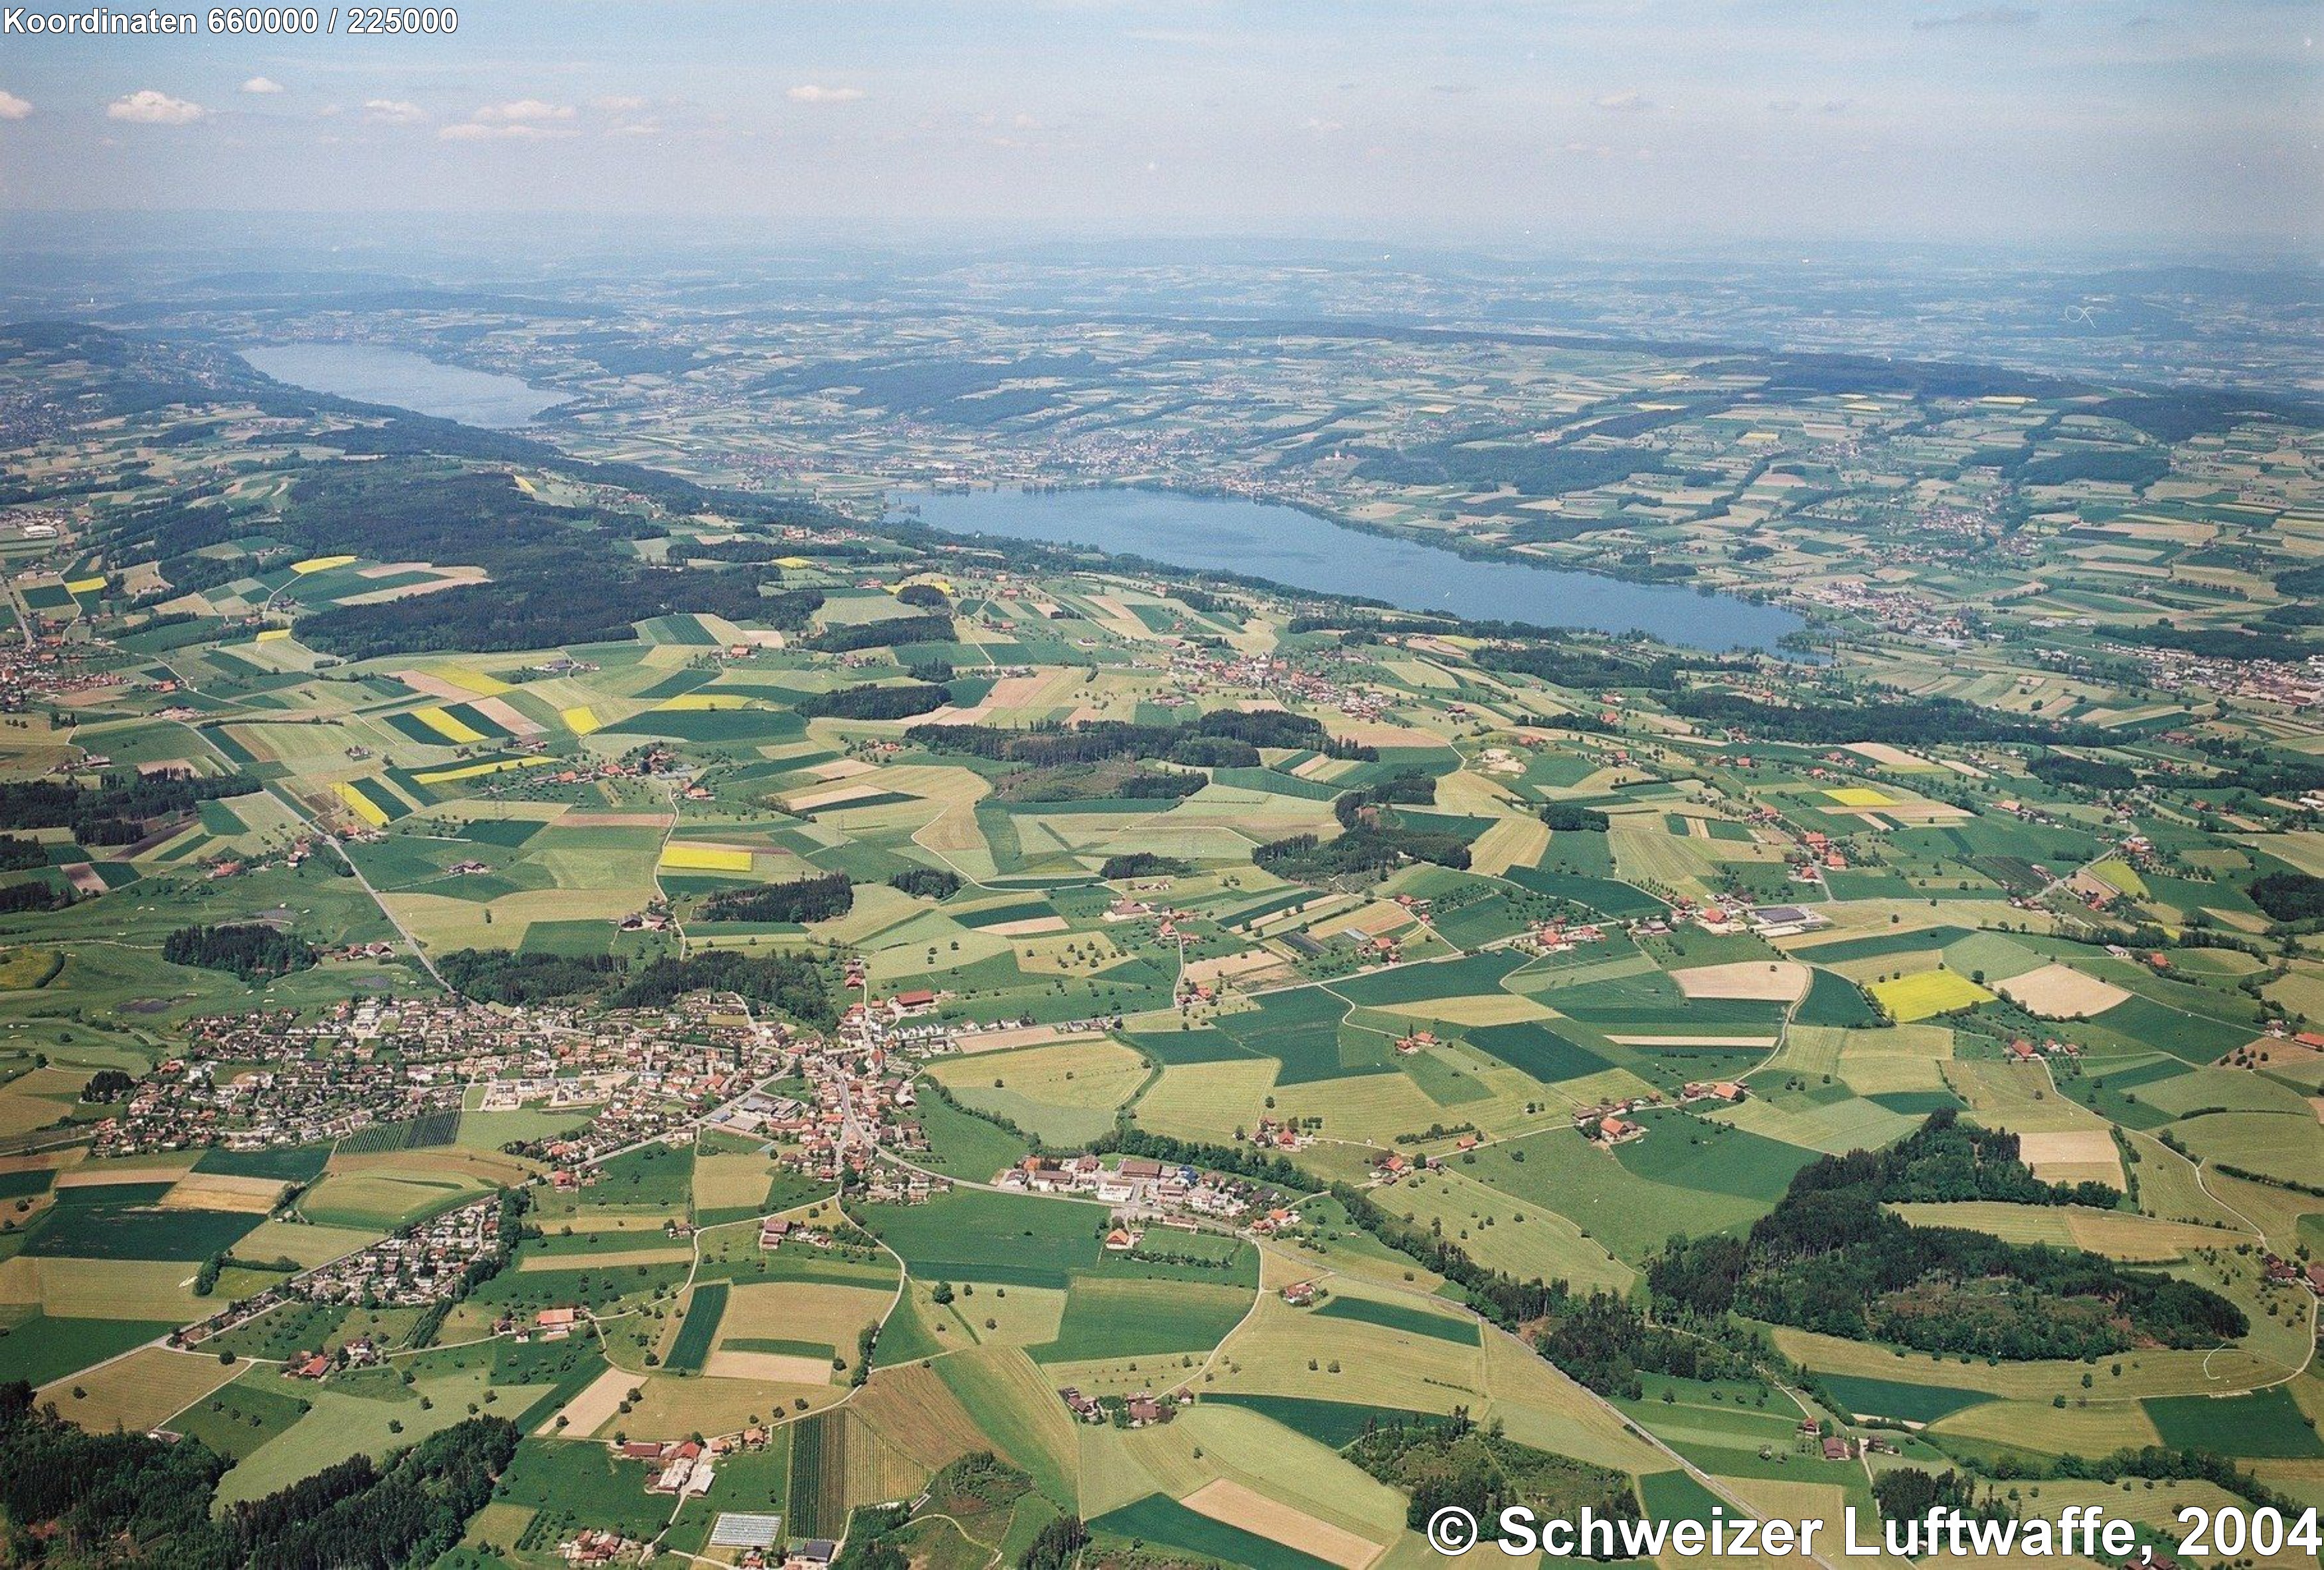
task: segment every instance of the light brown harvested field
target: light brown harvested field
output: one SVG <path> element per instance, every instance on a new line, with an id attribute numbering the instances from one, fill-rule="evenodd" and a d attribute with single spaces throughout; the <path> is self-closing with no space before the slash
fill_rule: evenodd
<path id="1" fill-rule="evenodd" d="M 615 1416 L 628 1391 L 639 1384 L 639 1376 L 620 1369 L 607 1369 L 558 1411 L 550 1413 L 534 1431 L 536 1436 L 586 1437 Z"/>
<path id="2" fill-rule="evenodd" d="M 421 1150 L 359 1153 L 335 1152 L 327 1166 L 328 1173 L 370 1172 L 391 1176 L 403 1175 L 423 1179 L 441 1178 L 452 1169 L 494 1187 L 514 1187 L 537 1169 L 522 1159 L 498 1152 L 447 1147 Z"/>
<path id="3" fill-rule="evenodd" d="M 1443 738 L 1434 732 L 1389 723 L 1373 722 L 1344 727 L 1333 726 L 1334 734 L 1360 743 L 1381 747 L 1409 747 L 1439 745 Z"/>
<path id="4" fill-rule="evenodd" d="M 469 702 L 478 696 L 475 691 L 442 677 L 423 670 L 412 670 L 391 672 L 392 679 L 419 692 L 454 702 Z"/>
<path id="5" fill-rule="evenodd" d="M 1937 801 L 1914 800 L 1899 802 L 1877 809 L 1877 815 L 1906 825 L 1950 822 L 1974 817 L 1975 814 L 1969 809 Z"/>
<path id="6" fill-rule="evenodd" d="M 874 765 L 862 758 L 844 757 L 827 761 L 813 767 L 808 771 L 819 779 L 835 781 L 852 778 L 873 771 Z"/>
<path id="7" fill-rule="evenodd" d="M 503 698 L 496 697 L 472 697 L 468 700 L 472 707 L 518 736 L 531 736 L 542 734 L 543 727 L 517 710 Z"/>
<path id="8" fill-rule="evenodd" d="M 2036 1175 L 2046 1181 L 2073 1183 L 2094 1178 L 2121 1186 L 2122 1180 L 2119 1156 L 2110 1133 L 2102 1130 L 2021 1133 L 2019 1156 Z"/>
<path id="9" fill-rule="evenodd" d="M 1028 676 L 1001 678 L 979 704 L 966 708 L 945 707 L 925 716 L 919 723 L 949 724 L 979 724 L 988 719 L 997 710 L 1022 707 L 1034 702 L 1051 679 L 1048 675 L 1036 674 Z"/>
<path id="10" fill-rule="evenodd" d="M 697 1156 L 693 1180 L 693 1198 L 696 1212 L 733 1210 L 761 1206 L 767 1197 L 775 1169 L 770 1158 L 753 1153 L 731 1153 Z"/>
<path id="11" fill-rule="evenodd" d="M 973 803 L 964 801 L 953 804 L 914 833 L 912 842 L 943 857 L 948 855 L 990 855 L 990 848 L 978 824 Z"/>
<path id="12" fill-rule="evenodd" d="M 644 1390 L 644 1397 L 622 1421 L 632 1437 L 680 1440 L 691 1433 L 714 1434 L 729 1433 L 779 1414 L 787 1419 L 803 1415 L 794 1405 L 803 1399 L 810 1411 L 833 1405 L 844 1393 L 825 1381 L 814 1384 L 768 1383 L 756 1381 L 656 1374 L 631 1380 Z"/>
<path id="13" fill-rule="evenodd" d="M 1384 1547 L 1353 1533 L 1263 1495 L 1238 1482 L 1223 1478 L 1213 1481 L 1185 1498 L 1181 1503 L 1198 1513 L 1295 1548 L 1349 1570 L 1363 1570 L 1382 1554 Z"/>
<path id="14" fill-rule="evenodd" d="M 2071 1205 L 2052 1206 L 1978 1201 L 1900 1204 L 1890 1207 L 1914 1225 L 1967 1227 L 2014 1242 L 2070 1246 L 2129 1262 L 2161 1262 L 2181 1258 L 2196 1249 L 2218 1247 L 2222 1238 L 2216 1229 L 2134 1214 Z"/>
<path id="15" fill-rule="evenodd" d="M 852 782 L 827 789 L 811 790 L 787 798 L 784 804 L 788 810 L 798 814 L 831 808 L 849 802 L 888 794 L 882 786 L 870 782 Z"/>
<path id="16" fill-rule="evenodd" d="M 2125 990 L 2061 964 L 2054 963 L 1996 984 L 2002 993 L 2034 1015 L 2050 1020 L 2095 1016 L 2126 1001 L 2131 994 Z"/>
<path id="17" fill-rule="evenodd" d="M 2069 1229 L 2076 1245 L 2089 1251 L 2124 1260 L 2160 1259 L 2218 1245 L 2217 1230 L 2180 1223 L 2173 1223 L 2130 1214 L 2091 1210 L 2073 1205 L 2067 1208 Z"/>
<path id="18" fill-rule="evenodd" d="M 67 1150 L 0 1157 L 0 1174 L 38 1170 L 62 1170 L 76 1165 L 87 1156 L 86 1147 L 76 1147 Z"/>
<path id="19" fill-rule="evenodd" d="M 690 1262 L 694 1255 L 688 1246 L 669 1246 L 621 1251 L 590 1252 L 583 1255 L 535 1253 L 525 1256 L 518 1265 L 519 1273 L 567 1270 L 580 1268 L 613 1270 L 652 1265 Z"/>
<path id="20" fill-rule="evenodd" d="M 1474 843 L 1471 849 L 1471 870 L 1480 875 L 1494 876 L 1507 873 L 1511 866 L 1534 866 L 1549 844 L 1550 833 L 1545 824 L 1535 817 L 1500 818 Z"/>
<path id="21" fill-rule="evenodd" d="M 201 1302 L 190 1294 L 197 1264 L 181 1261 L 37 1258 L 20 1255 L 0 1262 L 0 1303 L 35 1303 L 51 1318 L 128 1318 L 182 1324 L 195 1317 Z"/>
<path id="22" fill-rule="evenodd" d="M 269 1213 L 288 1186 L 280 1179 L 190 1173 L 172 1187 L 159 1201 L 159 1208 L 212 1210 L 259 1214 Z"/>
<path id="23" fill-rule="evenodd" d="M 960 1035 L 954 1039 L 955 1047 L 961 1054 L 980 1054 L 1041 1045 L 1058 1044 L 1070 1041 L 1111 1039 L 1102 1034 L 1081 1031 L 1065 1025 L 1036 1025 Z"/>
<path id="24" fill-rule="evenodd" d="M 993 1442 L 933 1368 L 924 1363 L 881 1370 L 849 1401 L 848 1410 L 888 1443 L 932 1472 L 962 1455 L 993 1447 Z"/>
<path id="25" fill-rule="evenodd" d="M 589 1233 L 642 1232 L 662 1233 L 674 1214 L 672 1210 L 655 1207 L 639 1211 L 616 1210 L 607 1205 L 591 1205 L 585 1223 L 578 1224 Z"/>
<path id="26" fill-rule="evenodd" d="M 997 937 L 1018 937 L 1066 931 L 1070 925 L 1063 916 L 1052 915 L 1027 919 L 988 926 L 980 930 Z"/>
<path id="27" fill-rule="evenodd" d="M 1660 1036 L 1611 1035 L 1606 1039 L 1618 1045 L 1646 1047 L 1771 1048 L 1776 1044 L 1775 1038 L 1765 1036 Z"/>
<path id="28" fill-rule="evenodd" d="M 1548 1011 L 1534 1000 L 1519 994 L 1494 992 L 1458 997 L 1428 999 L 1378 1004 L 1379 1011 L 1464 1026 L 1489 1026 L 1546 1019 Z"/>
<path id="29" fill-rule="evenodd" d="M 1215 983 L 1279 966 L 1283 962 L 1267 950 L 1254 949 L 1238 954 L 1190 962 L 1186 967 L 1187 977 L 1192 981 Z"/>
<path id="30" fill-rule="evenodd" d="M 1927 771 L 1938 766 L 1927 760 L 1914 755 L 1889 743 L 1849 743 L 1847 749 L 1875 762 L 1900 770 Z"/>
<path id="31" fill-rule="evenodd" d="M 59 1188 L 151 1183 L 177 1180 L 187 1175 L 199 1157 L 199 1152 L 185 1152 L 171 1156 L 139 1158 L 122 1161 L 88 1162 L 60 1175 L 55 1185 Z"/>
<path id="32" fill-rule="evenodd" d="M 310 1268 L 330 1261 L 376 1242 L 379 1234 L 362 1229 L 334 1227 L 275 1220 L 263 1223 L 235 1244 L 242 1257 L 266 1261 L 287 1256 L 303 1267 Z"/>
<path id="33" fill-rule="evenodd" d="M 1677 970 L 1669 974 L 1688 998 L 1698 998 L 1791 1002 L 1804 994 L 1812 974 L 1806 965 L 1793 961 L 1745 961 Z"/>
<path id="34" fill-rule="evenodd" d="M 720 1350 L 708 1354 L 702 1371 L 707 1376 L 791 1384 L 829 1382 L 834 1372 L 828 1361 L 809 1356 Z"/>
<path id="35" fill-rule="evenodd" d="M 809 1283 L 734 1285 L 717 1326 L 720 1344 L 747 1338 L 775 1338 L 832 1345 L 836 1353 L 853 1360 L 859 1333 L 867 1325 L 883 1319 L 895 1296 L 890 1288 Z M 808 1381 L 826 1380 L 833 1374 L 827 1360 L 806 1359 L 815 1371 Z M 791 1376 L 762 1375 L 755 1377 L 786 1379 Z"/>
<path id="36" fill-rule="evenodd" d="M 389 603 L 474 583 L 485 582 L 486 575 L 479 568 L 446 569 L 446 575 L 425 582 L 412 583 L 364 592 L 343 597 L 337 604 L 348 605 L 362 605 Z"/>
<path id="37" fill-rule="evenodd" d="M 134 1433 L 155 1428 L 244 1371 L 244 1364 L 221 1365 L 217 1357 L 152 1346 L 140 1348 L 107 1365 L 66 1377 L 38 1391 L 36 1404 L 53 1403 L 63 1417 L 92 1433 L 107 1433 L 117 1428 Z M 76 1399 L 75 1389 L 86 1393 Z"/>
<path id="38" fill-rule="evenodd" d="M 1389 900 L 1377 900 L 1331 914 L 1306 928 L 1308 935 L 1319 942 L 1353 930 L 1367 937 L 1383 937 L 1414 926 L 1415 919 L 1409 911 Z"/>

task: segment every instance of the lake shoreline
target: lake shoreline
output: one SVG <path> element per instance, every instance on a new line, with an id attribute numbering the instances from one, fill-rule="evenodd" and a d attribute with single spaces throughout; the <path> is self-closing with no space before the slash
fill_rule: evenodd
<path id="1" fill-rule="evenodd" d="M 389 407 L 491 430 L 512 431 L 533 429 L 544 414 L 574 402 L 572 394 L 539 387 L 517 376 L 455 364 L 394 346 L 327 340 L 240 346 L 236 352 L 255 372 L 304 391 Z"/>
<path id="2" fill-rule="evenodd" d="M 1290 593 L 1370 604 L 1455 623 L 1528 626 L 1543 632 L 1640 638 L 1710 653 L 1740 652 L 1803 663 L 1814 662 L 1812 652 L 1796 651 L 1786 642 L 1814 633 L 1814 624 L 1787 607 L 1748 595 L 1680 583 L 1644 582 L 1581 568 L 1551 565 L 1473 545 L 1463 550 L 1381 526 L 1352 522 L 1313 505 L 1182 487 L 1096 482 L 1067 485 L 891 487 L 887 513 L 952 537 L 1011 539 L 1085 550 L 1110 559 L 1177 571 L 1216 571 Z M 1370 551 L 1290 550 L 1277 514 L 1379 544 Z M 1462 609 L 1395 595 L 1399 584 L 1451 582 L 1446 599 L 1460 592 Z M 1100 496 L 1106 513 L 1056 522 L 1056 513 Z M 1706 609 L 1725 629 L 1690 637 Z M 1165 555 L 1153 549 L 1173 527 L 1180 550 Z M 1351 580 L 1367 569 L 1380 579 L 1369 585 Z M 1219 532 L 1239 522 L 1246 531 L 1239 536 Z"/>

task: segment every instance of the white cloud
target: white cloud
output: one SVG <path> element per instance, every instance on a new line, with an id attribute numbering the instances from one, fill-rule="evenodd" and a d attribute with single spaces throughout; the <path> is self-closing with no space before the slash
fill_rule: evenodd
<path id="1" fill-rule="evenodd" d="M 540 99 L 528 98 L 479 108 L 472 117 L 475 121 L 490 124 L 494 123 L 523 124 L 570 120 L 576 116 L 573 106 L 549 103 Z"/>
<path id="2" fill-rule="evenodd" d="M 280 83 L 267 77 L 261 75 L 252 77 L 241 85 L 239 91 L 244 94 L 263 96 L 281 94 L 287 89 Z"/>
<path id="3" fill-rule="evenodd" d="M 407 101 L 376 98 L 364 102 L 364 110 L 365 118 L 373 123 L 402 125 L 416 124 L 428 118 L 427 112 L 416 104 Z"/>
<path id="4" fill-rule="evenodd" d="M 479 107 L 467 121 L 446 126 L 438 133 L 440 140 L 466 142 L 498 139 L 524 141 L 569 137 L 576 134 L 571 125 L 577 112 L 570 106 L 528 98 Z"/>
<path id="5" fill-rule="evenodd" d="M 866 97 L 864 89 L 855 87 L 827 87 L 816 84 L 804 84 L 788 88 L 785 96 L 791 101 L 803 104 L 832 104 L 859 101 Z"/>
<path id="6" fill-rule="evenodd" d="M 106 110 L 108 118 L 139 124 L 167 125 L 181 125 L 201 118 L 208 111 L 199 104 L 171 97 L 157 90 L 149 88 L 126 95 L 112 102 Z"/>
<path id="7" fill-rule="evenodd" d="M 1601 96 L 1594 100 L 1595 107 L 1610 112 L 1641 112 L 1653 108 L 1653 103 L 1636 90 L 1625 90 Z"/>
<path id="8" fill-rule="evenodd" d="M 30 102 L 5 90 L 0 90 L 0 121 L 18 121 L 28 117 L 33 111 L 33 106 Z"/>
<path id="9" fill-rule="evenodd" d="M 449 141 L 479 141 L 490 139 L 536 139 L 547 134 L 536 127 L 525 125 L 493 125 L 471 121 L 447 125 L 438 133 L 439 139 Z"/>
<path id="10" fill-rule="evenodd" d="M 605 96 L 592 100 L 592 106 L 600 110 L 615 114 L 633 113 L 648 106 L 649 100 L 643 97 L 626 95 Z"/>

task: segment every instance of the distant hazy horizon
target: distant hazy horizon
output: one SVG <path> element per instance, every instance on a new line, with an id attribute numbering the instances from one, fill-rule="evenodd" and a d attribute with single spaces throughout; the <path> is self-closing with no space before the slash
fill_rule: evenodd
<path id="1" fill-rule="evenodd" d="M 1923 243 L 2139 255 L 2316 255 L 2324 235 L 2324 100 L 2310 8 L 2261 0 L 2160 6 L 2109 0 L 2067 7 L 1900 0 L 1847 6 L 1730 3 L 1280 5 L 1263 10 L 1103 1 L 761 5 L 741 0 L 662 0 L 653 5 L 501 0 L 466 11 L 450 38 L 0 38 L 0 223 L 12 247 L 76 211 L 585 216 L 641 227 L 723 220 L 859 240 L 1267 236 L 1538 250 L 1598 246 Z"/>

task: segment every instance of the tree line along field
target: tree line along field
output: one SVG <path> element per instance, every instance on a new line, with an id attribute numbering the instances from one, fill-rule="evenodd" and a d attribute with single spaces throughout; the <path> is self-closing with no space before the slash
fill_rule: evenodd
<path id="1" fill-rule="evenodd" d="M 1882 1469 L 2013 1471 L 2030 1485 L 2146 1445 L 2218 1454 L 2289 1501 L 2316 1503 L 2314 1299 L 2295 1275 L 2324 1233 L 2315 1182 L 2324 984 L 2301 903 L 2324 864 L 2297 805 L 2306 775 L 2239 707 L 2134 697 L 2123 644 L 2070 680 L 2014 638 L 1874 689 L 1868 631 L 1838 615 L 1842 653 L 1771 706 L 1762 668 L 1689 651 L 1448 623 L 1041 550 L 980 554 L 937 537 L 589 472 L 525 439 L 345 465 L 263 433 L 243 452 L 281 466 L 223 482 L 217 542 L 174 550 L 124 466 L 160 437 L 223 452 L 189 413 L 153 410 L 84 438 L 94 473 L 121 472 L 60 553 L 105 557 L 106 587 L 42 596 L 101 682 L 0 734 L 0 805 L 17 816 L 0 920 L 0 1366 L 88 1428 L 170 1427 L 225 1456 L 231 1500 L 493 1413 L 524 1434 L 467 1550 L 530 1565 L 589 1525 L 707 1545 L 706 1505 L 669 1511 L 612 1442 L 771 1431 L 715 1501 L 787 1514 L 790 1532 L 835 1534 L 983 1448 L 1028 1478 L 1026 1522 L 1077 1513 L 1101 1547 L 1283 1565 L 1414 1555 L 1396 1491 L 1350 1457 L 1366 1426 L 1439 1426 L 1462 1407 L 1540 1454 L 1604 1469 L 1652 1509 L 1806 1483 L 1869 1499 L 1870 1480 L 1794 1445 L 1799 1419 L 1900 1440 Z M 908 1020 L 959 1049 L 890 1047 L 945 1195 L 894 1205 L 779 1172 L 789 1149 L 706 1132 L 615 1155 L 572 1194 L 501 1146 L 582 1128 L 594 1108 L 396 1115 L 295 1149 L 95 1160 L 88 1134 L 198 1016 L 263 1009 L 304 1019 L 449 982 L 503 1009 L 608 1005 L 662 960 L 709 955 L 859 962 L 865 985 L 763 1004 L 801 1033 L 830 1031 L 846 1002 L 934 993 Z M 1877 1206 L 1987 1273 L 1867 1295 L 1865 1332 L 1843 1336 L 1772 1295 L 1709 1316 L 1691 1353 L 1654 1334 L 1680 1291 L 1674 1237 L 1753 1250 L 1828 1159 L 1900 1150 L 1947 1116 L 2015 1139 L 1986 1167 L 1920 1175 Z M 277 1253 L 313 1267 L 508 1184 L 526 1187 L 534 1235 L 444 1316 L 359 1304 L 276 1307 L 196 1355 L 151 1344 L 222 1306 L 192 1285 L 213 1259 L 232 1292 Z M 1105 1249 L 1109 1206 L 982 1188 L 1007 1167 L 1142 1136 L 1189 1142 L 1205 1167 L 1282 1159 L 1300 1179 L 1264 1233 L 1213 1224 L 1209 1261 L 1167 1265 Z M 1972 1299 L 2011 1323 L 2106 1317 L 2030 1263 L 2034 1245 L 2101 1261 L 2110 1293 L 2160 1275 L 2227 1305 L 2243 1326 L 2199 1348 L 2139 1335 L 2088 1357 L 2012 1357 L 1947 1344 Z M 296 936 L 315 960 L 271 975 L 171 963 L 176 933 L 252 924 Z M 1109 1399 L 1187 1390 L 1170 1425 L 1075 1425 L 1061 1386 Z M 757 1218 L 806 1208 L 865 1235 L 830 1253 L 758 1247 Z M 597 550 L 561 611 L 527 577 L 576 522 Z M 290 1381 L 284 1361 L 366 1339 L 392 1365 Z M 2059 527 L 2163 538 L 2153 494 Z M 560 1307 L 595 1316 L 594 1333 L 546 1343 L 495 1328 Z M 1468 497 L 1455 450 L 1379 482 Z M 188 766 L 171 786 L 113 780 L 94 755 Z M 334 830 L 361 882 L 294 845 Z M 144 568 L 182 593 L 139 605 L 119 575 Z M 1968 404 L 1932 411 L 1984 439 L 2003 417 Z M 492 528 L 448 540 L 429 511 L 457 505 Z M 6 350 L 67 385 L 112 374 Z M 198 691 L 192 719 L 165 716 L 160 679 Z M 2216 444 L 2186 460 L 2218 476 L 2243 462 Z M 232 1209 L 226 1181 L 282 1187 Z M 2077 569 L 2052 610 L 2091 605 Z"/>

